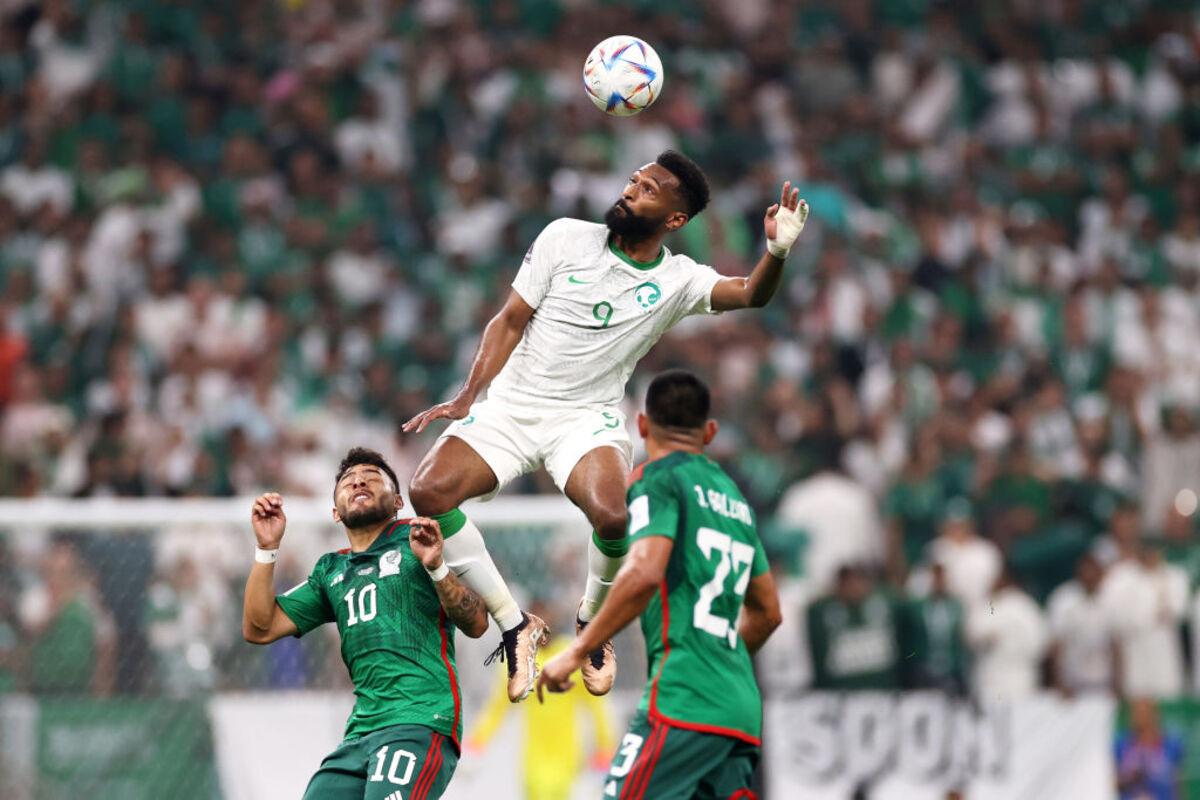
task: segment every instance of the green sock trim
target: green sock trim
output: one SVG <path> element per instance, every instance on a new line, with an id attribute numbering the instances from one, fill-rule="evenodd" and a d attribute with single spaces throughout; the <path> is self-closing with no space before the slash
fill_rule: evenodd
<path id="1" fill-rule="evenodd" d="M 613 540 L 607 540 L 600 538 L 597 532 L 593 530 L 592 537 L 592 541 L 598 550 L 606 556 L 613 558 L 619 558 L 625 556 L 629 549 L 629 537 L 625 536 L 619 539 Z"/>
<path id="2" fill-rule="evenodd" d="M 441 528 L 442 534 L 444 539 L 448 539 L 460 531 L 467 524 L 467 517 L 460 509 L 456 507 L 445 513 L 431 517 L 438 522 Z"/>

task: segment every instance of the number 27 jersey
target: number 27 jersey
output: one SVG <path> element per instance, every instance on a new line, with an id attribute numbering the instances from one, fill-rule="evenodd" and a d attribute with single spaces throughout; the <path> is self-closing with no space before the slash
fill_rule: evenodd
<path id="1" fill-rule="evenodd" d="M 767 571 L 768 563 L 749 507 L 733 480 L 714 462 L 704 455 L 676 452 L 645 465 L 628 491 L 630 540 L 662 535 L 675 541 L 662 586 L 640 618 L 647 648 L 649 680 L 639 708 L 668 725 L 724 735 L 758 744 L 761 736 L 761 699 L 749 653 L 737 633 L 737 622 L 750 579 Z"/>

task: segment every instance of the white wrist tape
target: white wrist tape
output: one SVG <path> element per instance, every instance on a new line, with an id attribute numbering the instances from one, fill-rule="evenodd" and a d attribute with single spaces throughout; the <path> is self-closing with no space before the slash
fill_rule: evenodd
<path id="1" fill-rule="evenodd" d="M 809 212 L 809 208 L 806 201 L 801 200 L 797 208 L 793 210 L 781 206 L 774 217 L 776 224 L 776 238 L 767 240 L 767 248 L 771 255 L 781 259 L 785 259 L 804 228 Z"/>
<path id="2" fill-rule="evenodd" d="M 277 562 L 278 552 L 278 548 L 266 550 L 255 546 L 255 561 L 258 563 L 270 564 Z"/>
<path id="3" fill-rule="evenodd" d="M 782 247 L 773 240 L 767 239 L 767 251 L 773 256 L 781 260 L 786 259 L 790 252 L 790 248 Z"/>
<path id="4" fill-rule="evenodd" d="M 425 569 L 432 581 L 439 582 L 446 578 L 450 571 L 447 563 L 444 560 L 440 566 L 433 570 Z"/>

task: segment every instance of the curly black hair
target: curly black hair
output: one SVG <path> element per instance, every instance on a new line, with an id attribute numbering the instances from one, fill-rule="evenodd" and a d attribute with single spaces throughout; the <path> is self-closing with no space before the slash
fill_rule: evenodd
<path id="1" fill-rule="evenodd" d="M 666 150 L 657 157 L 656 163 L 672 173 L 680 183 L 680 193 L 685 205 L 684 210 L 690 219 L 699 214 L 707 207 L 710 197 L 710 190 L 707 178 L 699 166 L 688 157 L 674 150 Z"/>
<path id="2" fill-rule="evenodd" d="M 354 447 L 346 455 L 339 464 L 335 481 L 335 488 L 347 471 L 355 466 L 366 464 L 377 467 L 390 478 L 394 491 L 399 491 L 398 479 L 394 471 L 379 452 L 365 447 Z"/>

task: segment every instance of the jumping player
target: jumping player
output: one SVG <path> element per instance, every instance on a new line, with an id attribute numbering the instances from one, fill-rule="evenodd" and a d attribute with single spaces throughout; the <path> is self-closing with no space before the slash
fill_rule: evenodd
<path id="1" fill-rule="evenodd" d="M 256 559 L 244 591 L 243 634 L 248 643 L 267 644 L 288 635 L 301 636 L 326 622 L 335 622 L 342 640 L 341 653 L 355 688 L 356 703 L 346 725 L 344 742 L 323 761 L 304 794 L 305 800 L 423 800 L 442 796 L 457 765 L 461 732 L 460 695 L 455 664 L 453 624 L 473 639 L 482 635 L 488 625 L 484 603 L 451 572 L 442 558 L 443 541 L 437 521 L 424 518 L 395 519 L 403 505 L 395 474 L 379 453 L 354 447 L 339 466 L 334 489 L 334 520 L 344 525 L 351 547 L 320 557 L 307 580 L 278 597 L 273 592 L 274 565 L 287 523 L 280 494 L 263 494 L 253 502 L 252 522 L 257 542 Z"/>
<path id="2" fill-rule="evenodd" d="M 603 797 L 625 800 L 687 800 L 691 798 L 755 798 L 749 784 L 760 754 L 762 705 L 750 658 L 781 622 L 779 600 L 750 508 L 735 483 L 702 451 L 717 433 L 717 423 L 709 418 L 709 390 L 699 379 L 681 370 L 658 375 L 648 388 L 645 413 L 638 415 L 637 427 L 646 444 L 649 461 L 636 472 L 628 494 L 630 552 L 605 604 L 569 649 L 547 662 L 538 681 L 538 690 L 565 691 L 573 685 L 570 676 L 594 649 L 640 615 L 650 676 L 638 710 L 612 762 Z"/>
<path id="3" fill-rule="evenodd" d="M 521 611 L 494 565 L 478 530 L 458 507 L 470 497 L 491 497 L 515 477 L 544 465 L 552 479 L 593 525 L 586 586 L 577 614 L 577 630 L 588 623 L 600 607 L 628 549 L 624 498 L 632 448 L 620 407 L 627 382 L 637 362 L 667 330 L 688 315 L 764 306 L 780 286 L 784 260 L 807 220 L 808 208 L 788 182 L 763 219 L 768 248 L 748 277 L 726 277 L 662 246 L 663 239 L 701 212 L 710 200 L 707 180 L 697 165 L 682 155 L 669 150 L 635 172 L 602 224 L 564 218 L 547 225 L 528 251 L 504 306 L 486 327 L 467 380 L 454 398 L 420 413 L 404 425 L 405 432 L 420 431 L 440 417 L 454 420 L 416 470 L 409 493 L 416 512 L 441 522 L 447 563 L 463 582 L 479 594 L 504 635 L 496 654 L 508 662 L 510 701 L 524 700 L 534 685 L 537 649 L 549 639 L 544 621 Z M 606 694 L 615 679 L 616 663 L 610 641 L 603 641 L 582 667 L 583 683 L 592 694 Z"/>

